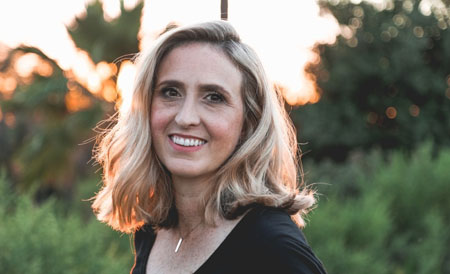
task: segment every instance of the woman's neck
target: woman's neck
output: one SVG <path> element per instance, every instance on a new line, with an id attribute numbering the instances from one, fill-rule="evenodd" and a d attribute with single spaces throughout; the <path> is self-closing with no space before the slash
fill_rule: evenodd
<path id="1" fill-rule="evenodd" d="M 203 220 L 204 212 L 203 195 L 205 191 L 208 187 L 208 182 L 205 180 L 187 180 L 179 178 L 173 178 L 175 200 L 175 204 L 177 209 L 179 222 L 179 227 L 184 230 L 188 230 L 193 227 L 199 224 Z"/>

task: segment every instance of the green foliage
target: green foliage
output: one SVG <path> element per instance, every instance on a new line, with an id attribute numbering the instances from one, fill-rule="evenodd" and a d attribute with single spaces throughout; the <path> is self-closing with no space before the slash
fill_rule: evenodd
<path id="1" fill-rule="evenodd" d="M 367 156 L 357 155 L 343 164 L 334 164 L 330 162 L 319 164 L 306 164 L 305 170 L 310 170 L 310 180 L 323 183 L 317 185 L 321 193 L 319 207 L 310 215 L 310 224 L 304 229 L 310 243 L 331 273 L 450 273 L 450 233 L 448 229 L 450 225 L 450 201 L 448 197 L 450 193 L 450 149 L 441 150 L 439 154 L 433 157 L 431 145 L 426 144 L 410 156 L 397 152 L 392 154 L 388 161 L 384 160 L 379 153 L 373 153 Z"/>
<path id="2" fill-rule="evenodd" d="M 0 217 L 2 221 L 0 227 L 0 273 L 28 273 L 32 274 L 43 273 L 47 274 L 58 273 L 127 273 L 131 267 L 133 255 L 129 246 L 129 241 L 127 236 L 120 237 L 110 229 L 92 218 L 84 222 L 76 210 L 70 210 L 65 213 L 60 209 L 62 205 L 54 199 L 49 199 L 41 204 L 35 204 L 29 195 L 17 195 L 10 191 L 4 179 L 0 179 Z M 128 244 L 128 249 L 123 248 Z"/>
<path id="3" fill-rule="evenodd" d="M 95 63 L 102 61 L 110 62 L 123 55 L 138 52 L 138 41 L 137 37 L 140 26 L 140 20 L 144 1 L 140 1 L 133 9 L 128 11 L 124 8 L 123 1 L 121 1 L 121 16 L 110 22 L 105 21 L 102 5 L 99 1 L 93 1 L 87 8 L 87 15 L 81 18 L 77 18 L 75 26 L 68 31 L 77 46 L 89 52 L 92 59 Z"/>
<path id="4" fill-rule="evenodd" d="M 24 189 L 39 184 L 42 191 L 59 192 L 69 197 L 77 179 L 81 180 L 93 171 L 87 163 L 91 157 L 92 144 L 80 145 L 95 135 L 92 129 L 97 122 L 105 118 L 105 113 L 112 113 L 113 105 L 104 101 L 91 93 L 68 71 L 63 71 L 56 62 L 37 49 L 30 47 L 19 47 L 10 51 L 8 57 L 0 62 L 0 74 L 14 69 L 14 63 L 18 56 L 28 53 L 37 54 L 42 62 L 51 64 L 52 74 L 44 77 L 34 72 L 30 81 L 20 81 L 11 98 L 4 99 L 0 91 L 0 112 L 14 115 L 14 126 L 6 126 L 5 119 L 0 119 L 0 167 L 6 169 L 8 177 L 18 189 Z M 76 19 L 76 23 L 69 32 L 77 46 L 87 51 L 95 63 L 102 61 L 109 62 L 125 54 L 138 52 L 138 33 L 143 4 L 141 0 L 132 10 L 126 10 L 121 0 L 121 16 L 109 22 L 105 21 L 101 3 L 95 0 L 87 8 L 86 16 Z M 69 90 L 76 91 L 77 96 L 82 97 L 87 104 L 79 109 L 68 109 Z M 81 104 L 79 100 L 72 100 L 77 104 Z"/>
<path id="5" fill-rule="evenodd" d="M 40 56 L 44 62 L 51 64 L 53 72 L 51 77 L 44 77 L 37 74 L 33 75 L 33 83 L 29 85 L 22 85 L 17 88 L 11 99 L 0 102 L 0 106 L 3 112 L 15 113 L 15 127 L 4 129 L 5 135 L 0 138 L 0 146 L 5 147 L 1 152 L 0 165 L 6 167 L 9 176 L 16 183 L 19 188 L 25 189 L 38 183 L 43 187 L 47 187 L 60 191 L 64 188 L 69 192 L 74 181 L 92 170 L 88 169 L 86 163 L 91 155 L 92 145 L 79 146 L 93 135 L 92 129 L 103 116 L 108 104 L 99 100 L 79 84 L 72 82 L 91 103 L 90 108 L 75 112 L 69 111 L 66 104 L 67 85 L 68 81 L 63 72 L 56 63 L 36 48 L 20 47 L 11 52 L 10 56 L 19 53 L 34 53 Z M 76 165 L 83 161 L 83 166 Z"/>
<path id="6" fill-rule="evenodd" d="M 444 148 L 450 144 L 450 66 L 450 44 L 448 17 L 425 16 L 419 12 L 417 0 L 410 11 L 404 4 L 410 1 L 394 1 L 394 8 L 379 11 L 364 2 L 357 5 L 342 1 L 336 5 L 322 2 L 353 35 L 346 37 L 340 36 L 334 45 L 318 45 L 322 63 L 308 68 L 316 76 L 323 98 L 316 104 L 302 107 L 291 112 L 299 132 L 300 141 L 312 141 L 305 149 L 309 158 L 322 161 L 304 165 L 309 181 L 319 182 L 320 201 L 318 208 L 310 215 L 310 224 L 305 231 L 312 246 L 331 273 L 450 273 L 450 198 L 450 150 Z M 0 101 L 1 112 L 14 114 L 16 126 L 10 127 L 0 120 L 0 169 L 5 169 L 8 180 L 0 176 L 0 273 L 127 273 L 133 264 L 128 236 L 121 237 L 92 218 L 89 203 L 80 201 L 91 197 L 96 190 L 97 179 L 84 179 L 93 172 L 87 164 L 92 146 L 78 146 L 93 135 L 91 128 L 113 107 L 94 96 L 52 60 L 35 48 L 19 47 L 9 54 L 33 52 L 50 64 L 54 70 L 50 78 L 34 74 L 32 83 L 20 84 L 10 99 Z M 138 32 L 143 3 L 139 3 L 133 10 L 127 11 L 121 6 L 122 16 L 110 22 L 105 21 L 99 0 L 88 5 L 86 17 L 78 18 L 69 32 L 77 46 L 87 51 L 95 63 L 113 60 L 123 55 L 138 52 Z M 65 101 L 69 85 L 74 87 L 92 102 L 86 109 L 70 112 Z M 43 200 L 39 205 L 25 189 L 50 188 L 57 191 L 66 201 L 40 196 Z M 409 151 L 430 138 L 440 153 L 433 155 L 431 145 L 423 146 L 410 156 L 399 152 Z M 385 153 L 375 152 L 365 155 L 373 147 L 397 150 L 387 162 Z M 2 72 L 13 66 L 13 58 L 8 58 L 0 64 Z M 394 107 L 398 112 L 393 120 L 386 116 L 387 107 Z M 339 165 L 329 159 L 347 160 Z"/>
<path id="7" fill-rule="evenodd" d="M 310 152 L 310 156 L 316 159 L 332 158 L 336 160 L 344 160 L 350 151 L 357 149 L 367 150 L 377 147 L 388 150 L 393 148 L 412 149 L 425 140 L 432 140 L 437 145 L 450 146 L 450 67 L 450 63 L 443 60 L 450 60 L 450 41 L 449 18 L 444 15 L 436 16 L 425 16 L 418 10 L 419 1 L 394 1 L 391 8 L 380 11 L 366 2 L 356 5 L 344 0 L 335 5 L 322 1 L 323 9 L 331 11 L 347 34 L 339 37 L 334 45 L 318 45 L 316 49 L 322 58 L 320 64 L 310 66 L 308 70 L 316 76 L 318 85 L 322 92 L 322 98 L 318 103 L 301 107 L 291 113 L 299 132 L 299 139 L 303 142 L 310 142 L 307 147 Z M 404 3 L 415 3 L 410 6 Z M 388 107 L 392 107 L 390 114 Z"/>

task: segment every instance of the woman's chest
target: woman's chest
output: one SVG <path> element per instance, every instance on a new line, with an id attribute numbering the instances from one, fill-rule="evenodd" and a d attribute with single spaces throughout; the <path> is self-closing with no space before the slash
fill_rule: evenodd
<path id="1" fill-rule="evenodd" d="M 147 261 L 146 270 L 146 274 L 161 273 L 193 273 L 199 269 L 214 253 L 226 239 L 237 223 L 237 220 L 234 222 L 218 227 L 200 230 L 194 234 L 187 238 L 182 240 L 177 252 L 175 252 L 177 246 L 180 238 L 177 234 L 170 231 L 159 231 Z"/>
<path id="2" fill-rule="evenodd" d="M 165 273 L 169 274 L 174 273 L 194 273 L 211 255 L 218 246 L 211 240 L 209 235 L 200 239 L 192 238 L 188 239 L 184 239 L 177 253 L 175 250 L 179 240 L 158 236 L 150 253 L 147 263 L 146 272 L 147 274 L 160 273 Z"/>

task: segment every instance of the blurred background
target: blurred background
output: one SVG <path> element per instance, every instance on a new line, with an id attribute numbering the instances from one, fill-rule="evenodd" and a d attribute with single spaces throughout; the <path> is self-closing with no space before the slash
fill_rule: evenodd
<path id="1" fill-rule="evenodd" d="M 108 0 L 34 1 L 21 0 L 0 2 L 0 273 L 128 273 L 133 263 L 131 236 L 115 232 L 95 219 L 88 201 L 101 186 L 101 168 L 91 159 L 96 125 L 126 105 L 134 70 L 131 60 L 135 53 L 149 45 L 167 23 L 226 18 L 236 26 L 242 37 L 260 53 L 275 86 L 283 92 L 287 102 L 286 106 L 297 129 L 302 151 L 306 183 L 318 190 L 318 205 L 308 217 L 308 224 L 304 231 L 312 247 L 331 273 L 450 273 L 450 0 L 417 0 L 239 1 L 130 1 Z"/>

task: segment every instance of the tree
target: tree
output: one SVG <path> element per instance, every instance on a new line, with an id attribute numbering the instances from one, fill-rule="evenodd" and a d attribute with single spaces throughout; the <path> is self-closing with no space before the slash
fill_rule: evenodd
<path id="1" fill-rule="evenodd" d="M 86 16 L 81 18 L 76 18 L 76 24 L 68 29 L 70 35 L 78 47 L 87 51 L 95 63 L 102 61 L 111 62 L 125 54 L 138 53 L 138 42 L 137 38 L 140 26 L 140 20 L 143 6 L 143 2 L 139 2 L 133 9 L 129 11 L 125 9 L 121 0 L 121 15 L 110 22 L 105 21 L 102 6 L 99 1 L 95 1 L 88 6 Z"/>
<path id="2" fill-rule="evenodd" d="M 95 134 L 92 130 L 97 122 L 114 112 L 114 104 L 105 101 L 102 97 L 92 93 L 69 71 L 63 71 L 56 63 L 37 48 L 21 46 L 8 52 L 7 58 L 0 63 L 0 78 L 16 79 L 17 85 L 11 95 L 0 91 L 0 108 L 1 112 L 0 125 L 0 170 L 5 170 L 8 178 L 16 187 L 24 189 L 34 185 L 39 187 L 41 191 L 47 190 L 70 194 L 75 182 L 95 172 L 89 166 L 93 142 L 86 145 L 81 145 Z M 75 43 L 89 53 L 95 63 L 110 62 L 123 55 L 138 52 L 138 32 L 143 3 L 139 2 L 133 10 L 127 11 L 121 5 L 122 15 L 109 23 L 105 21 L 100 3 L 96 0 L 87 7 L 86 17 L 76 19 L 76 23 L 69 31 Z M 17 60 L 28 54 L 37 59 L 40 64 L 30 75 L 23 78 L 14 70 Z M 107 81 L 114 86 L 114 74 Z M 48 72 L 41 72 L 44 67 Z"/>
<path id="3" fill-rule="evenodd" d="M 318 103 L 301 107 L 292 112 L 292 117 L 299 131 L 299 139 L 303 142 L 311 142 L 303 149 L 310 152 L 310 156 L 315 159 L 330 158 L 337 160 L 344 160 L 349 152 L 356 149 L 366 150 L 375 147 L 386 149 L 399 148 L 410 150 L 426 139 L 431 139 L 438 145 L 450 145 L 450 76 L 450 56 L 450 44 L 449 19 L 445 13 L 435 8 L 432 15 L 424 15 L 419 10 L 419 3 L 410 1 L 395 1 L 385 9 L 380 11 L 370 4 L 363 2 L 357 5 L 344 1 L 333 4 L 326 1 L 321 1 L 322 9 L 328 10 L 336 17 L 342 28 L 342 32 L 334 45 L 318 45 L 315 49 L 320 55 L 321 61 L 318 65 L 311 64 L 308 69 L 309 73 L 313 74 L 321 91 L 321 99 Z"/>

